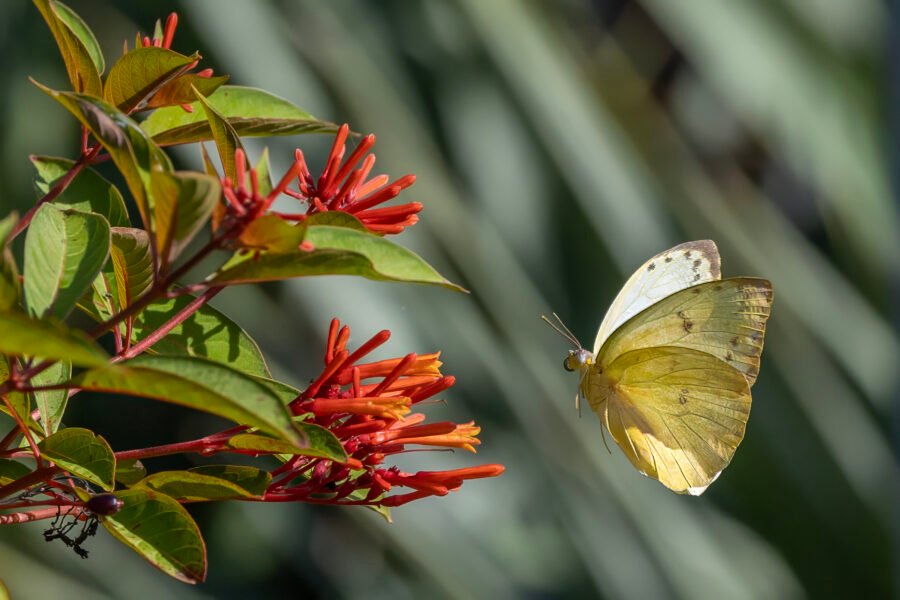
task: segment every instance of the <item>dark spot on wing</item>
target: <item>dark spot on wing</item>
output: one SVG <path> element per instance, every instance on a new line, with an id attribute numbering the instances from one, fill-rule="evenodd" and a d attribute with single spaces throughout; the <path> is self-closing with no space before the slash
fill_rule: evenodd
<path id="1" fill-rule="evenodd" d="M 689 391 L 688 389 L 684 388 L 683 388 L 679 397 L 679 403 L 684 406 L 687 402 L 687 395 Z"/>
<path id="2" fill-rule="evenodd" d="M 701 276 L 699 273 L 695 273 L 693 280 L 693 281 L 697 281 L 699 280 Z"/>
<path id="3" fill-rule="evenodd" d="M 686 333 L 690 333 L 694 325 L 692 321 L 685 319 L 683 322 L 683 327 Z"/>
<path id="4" fill-rule="evenodd" d="M 666 263 L 670 263 L 673 260 L 671 256 L 666 256 L 664 260 L 665 260 Z"/>
<path id="5" fill-rule="evenodd" d="M 682 319 L 686 319 L 687 318 L 685 312 L 682 310 L 677 312 L 677 316 Z"/>
<path id="6" fill-rule="evenodd" d="M 740 341 L 739 336 L 734 336 L 730 341 L 731 345 L 736 348 L 739 345 Z"/>
<path id="7" fill-rule="evenodd" d="M 722 285 L 720 284 L 718 284 L 713 287 L 713 289 L 716 291 L 721 291 L 722 289 Z"/>
<path id="8" fill-rule="evenodd" d="M 656 266 L 654 262 L 653 264 L 652 262 L 648 265 L 647 270 L 648 272 L 654 270 Z"/>
<path id="9" fill-rule="evenodd" d="M 701 292 L 702 291 L 698 288 L 696 287 L 692 289 L 692 293 L 696 294 L 700 294 Z"/>
<path id="10" fill-rule="evenodd" d="M 690 250 L 686 251 L 685 250 L 684 256 L 687 258 L 691 258 L 692 254 Z"/>
<path id="11" fill-rule="evenodd" d="M 693 262 L 693 269 L 696 270 L 698 269 L 702 262 L 703 261 L 699 259 L 695 259 Z"/>
<path id="12" fill-rule="evenodd" d="M 727 361 L 731 361 L 734 360 L 734 356 L 732 352 L 729 350 L 730 351 L 726 351 L 726 353 L 725 357 Z"/>

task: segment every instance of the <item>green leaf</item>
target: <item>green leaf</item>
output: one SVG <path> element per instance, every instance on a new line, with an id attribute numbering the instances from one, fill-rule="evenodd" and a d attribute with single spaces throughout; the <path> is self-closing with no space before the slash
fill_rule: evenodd
<path id="1" fill-rule="evenodd" d="M 10 594 L 4 582 L 0 578 L 0 600 L 11 600 Z"/>
<path id="2" fill-rule="evenodd" d="M 207 98 L 209 105 L 230 123 L 238 135 L 247 137 L 260 136 L 289 135 L 308 133 L 334 133 L 339 127 L 332 123 L 321 121 L 284 99 L 259 89 L 247 87 L 225 85 Z M 170 107 L 155 111 L 141 124 L 144 129 L 159 145 L 170 145 L 212 140 L 213 134 L 203 113 L 199 112 L 199 102 L 194 102 L 194 113 L 187 113 L 179 107 Z"/>
<path id="3" fill-rule="evenodd" d="M 270 376 L 264 357 L 255 341 L 234 322 L 207 303 L 199 309 L 150 348 L 150 352 L 159 354 L 203 357 L 221 363 L 249 375 L 265 378 Z M 133 341 L 138 341 L 157 330 L 174 315 L 195 299 L 190 296 L 182 296 L 152 303 L 135 318 L 133 325 Z"/>
<path id="4" fill-rule="evenodd" d="M 125 54 L 111 67 L 103 88 L 103 99 L 123 112 L 128 113 L 138 107 L 156 91 L 181 73 L 190 65 L 199 59 L 199 54 L 186 56 L 165 48 L 151 46 L 137 48 Z"/>
<path id="5" fill-rule="evenodd" d="M 14 312 L 0 312 L 0 352 L 11 355 L 40 356 L 46 359 L 69 360 L 75 365 L 86 366 L 96 366 L 105 364 L 108 357 L 101 348 L 81 331 L 68 329 L 64 324 L 45 320 L 32 319 L 22 313 Z"/>
<path id="6" fill-rule="evenodd" d="M 33 391 L 34 403 L 40 414 L 40 422 L 44 433 L 49 436 L 53 434 L 58 430 L 67 405 L 69 390 L 65 389 Z M 72 374 L 72 364 L 67 361 L 60 361 L 51 365 L 43 371 L 35 375 L 31 380 L 31 384 L 36 387 L 54 385 L 68 381 Z"/>
<path id="7" fill-rule="evenodd" d="M 130 222 L 121 191 L 91 168 L 83 167 L 62 193 L 53 200 L 53 204 L 63 204 L 82 212 L 91 212 L 104 216 L 112 227 L 128 227 Z M 69 172 L 74 165 L 74 161 L 63 158 L 33 155 L 30 158 L 36 170 L 34 184 L 39 196 L 47 194 L 58 181 Z"/>
<path id="8" fill-rule="evenodd" d="M 147 474 L 146 469 L 141 461 L 136 459 L 130 459 L 126 460 L 121 460 L 117 461 L 115 476 L 116 481 L 127 486 L 133 486 L 143 479 Z"/>
<path id="9" fill-rule="evenodd" d="M 126 362 L 85 371 L 73 380 L 73 385 L 95 391 L 114 392 L 156 399 L 206 412 L 261 429 L 299 446 L 305 446 L 305 439 L 299 429 L 294 427 L 289 414 L 277 396 L 266 387 L 243 373 L 221 364 L 201 358 L 143 355 Z"/>
<path id="10" fill-rule="evenodd" d="M 141 481 L 137 485 L 165 494 L 179 500 L 193 501 L 220 500 L 250 498 L 261 498 L 271 480 L 271 474 L 252 467 L 226 466 L 211 466 L 187 471 L 166 471 L 152 474 Z"/>
<path id="11" fill-rule="evenodd" d="M 204 77 L 194 74 L 188 73 L 170 81 L 153 94 L 147 104 L 147 108 L 158 108 L 170 106 L 190 104 L 196 101 L 196 97 L 192 88 L 196 88 L 203 96 L 209 96 L 229 80 L 229 76 Z"/>
<path id="12" fill-rule="evenodd" d="M 138 207 L 146 229 L 152 222 L 150 217 L 152 204 L 152 196 L 149 189 L 151 171 L 172 171 L 172 166 L 167 156 L 156 146 L 136 123 L 114 107 L 99 99 L 81 94 L 55 91 L 31 80 L 41 89 L 70 111 L 91 133 L 102 144 L 125 179 L 129 189 Z"/>
<path id="13" fill-rule="evenodd" d="M 300 395 L 300 391 L 292 386 L 282 382 L 269 378 L 269 376 L 256 376 L 255 379 L 259 382 L 266 386 L 277 395 L 286 406 L 292 401 Z"/>
<path id="14" fill-rule="evenodd" d="M 195 95 L 208 122 L 212 134 L 212 138 L 215 142 L 226 177 L 228 177 L 233 181 L 237 180 L 237 166 L 235 162 L 235 150 L 243 148 L 241 141 L 235 130 L 225 117 L 218 113 L 201 93 L 195 89 Z M 245 169 L 245 165 L 240 165 L 241 169 Z"/>
<path id="15" fill-rule="evenodd" d="M 106 284 L 103 291 L 112 294 L 118 312 L 132 304 L 152 287 L 153 281 L 152 259 L 150 249 L 149 237 L 146 231 L 133 228 L 112 228 L 110 258 L 100 279 Z"/>
<path id="16" fill-rule="evenodd" d="M 102 86 L 98 69 L 91 51 L 79 35 L 85 35 L 86 25 L 83 29 L 75 23 L 80 21 L 71 10 L 66 8 L 60 9 L 60 4 L 51 0 L 32 0 L 41 13 L 56 41 L 65 64 L 70 81 L 75 91 L 97 96 L 101 94 Z M 96 48 L 96 40 L 93 40 L 94 49 L 100 50 Z M 89 40 L 87 45 L 92 45 Z"/>
<path id="17" fill-rule="evenodd" d="M 236 255 L 224 265 L 210 282 L 215 284 L 269 281 L 308 276 L 331 275 L 355 275 L 375 280 L 433 284 L 460 291 L 466 290 L 448 281 L 417 255 L 385 238 L 344 227 L 326 226 L 308 226 L 305 239 L 314 245 L 315 250 L 309 252 L 302 250 L 280 253 L 263 253 L 258 256 L 248 255 Z"/>
<path id="18" fill-rule="evenodd" d="M 124 502 L 122 509 L 114 515 L 102 518 L 101 522 L 107 531 L 165 573 L 186 583 L 198 583 L 205 579 L 207 567 L 205 545 L 197 525 L 187 511 L 175 500 L 163 494 L 140 488 L 135 488 L 125 491 L 117 492 L 116 496 Z"/>
<path id="19" fill-rule="evenodd" d="M 42 455 L 73 475 L 95 484 L 108 491 L 113 490 L 116 459 L 112 449 L 102 437 L 87 429 L 79 428 L 67 428 L 46 438 L 38 445 Z"/>
<path id="20" fill-rule="evenodd" d="M 273 190 L 274 186 L 271 175 L 271 171 L 268 147 L 265 147 L 262 153 L 254 168 L 257 174 L 257 180 L 259 188 L 259 195 L 265 197 Z"/>
<path id="21" fill-rule="evenodd" d="M 347 454 L 337 437 L 325 428 L 314 424 L 300 422 L 296 422 L 296 426 L 302 431 L 309 441 L 308 447 L 300 448 L 277 439 L 257 434 L 245 433 L 233 436 L 228 443 L 229 447 L 236 450 L 255 452 L 262 454 L 281 454 L 298 455 L 329 459 L 339 463 L 345 463 L 347 459 Z"/>
<path id="22" fill-rule="evenodd" d="M 102 74 L 105 69 L 105 62 L 103 54 L 99 44 L 93 32 L 82 19 L 82 18 L 69 7 L 61 2 L 55 1 L 54 5 L 57 17 L 62 21 L 79 40 L 82 43 L 94 64 L 98 74 Z"/>
<path id="23" fill-rule="evenodd" d="M 33 472 L 25 465 L 12 459 L 0 459 L 0 486 L 5 485 L 13 481 L 15 481 Z"/>
<path id="24" fill-rule="evenodd" d="M 205 465 L 189 469 L 189 472 L 218 478 L 239 486 L 248 493 L 256 497 L 260 497 L 264 494 L 272 480 L 272 476 L 269 472 L 252 467 L 236 465 Z"/>
<path id="25" fill-rule="evenodd" d="M 288 253 L 298 250 L 300 243 L 305 239 L 306 227 L 290 224 L 275 214 L 267 214 L 256 219 L 246 226 L 237 240 L 241 247 L 246 249 L 279 253 Z"/>
<path id="26" fill-rule="evenodd" d="M 0 221 L 0 311 L 6 311 L 18 306 L 21 293 L 21 285 L 14 256 L 7 244 L 8 237 L 18 221 L 18 216 L 15 212 Z"/>
<path id="27" fill-rule="evenodd" d="M 217 178 L 198 173 L 187 172 L 175 173 L 152 173 L 151 178 L 154 200 L 154 220 L 158 251 L 165 265 L 175 259 L 196 234 L 206 223 L 221 198 L 221 185 Z"/>
<path id="28" fill-rule="evenodd" d="M 41 317 L 49 315 L 62 319 L 73 309 L 81 296 L 90 286 L 109 256 L 110 236 L 109 226 L 106 220 L 98 215 L 60 208 L 52 204 L 44 204 L 36 212 L 31 222 L 25 242 L 24 275 L 25 300 L 29 313 Z"/>

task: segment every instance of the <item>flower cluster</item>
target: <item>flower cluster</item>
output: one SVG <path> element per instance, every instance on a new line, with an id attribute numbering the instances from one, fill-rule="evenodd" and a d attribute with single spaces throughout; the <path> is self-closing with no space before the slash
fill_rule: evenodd
<path id="1" fill-rule="evenodd" d="M 270 501 L 298 500 L 317 503 L 392 507 L 430 496 L 443 496 L 460 488 L 464 480 L 497 476 L 504 471 L 503 465 L 491 464 L 454 470 L 407 473 L 394 466 L 384 466 L 387 457 L 414 450 L 417 446 L 448 449 L 463 449 L 474 453 L 480 428 L 472 422 L 461 424 L 449 422 L 425 423 L 425 414 L 411 412 L 413 408 L 452 386 L 456 379 L 440 374 L 439 353 L 423 355 L 409 354 L 401 358 L 365 363 L 358 362 L 389 339 L 390 331 L 381 331 L 351 353 L 346 347 L 350 329 L 335 319 L 331 323 L 322 373 L 290 404 L 291 411 L 305 420 L 327 428 L 340 440 L 350 459 L 343 465 L 327 459 L 295 456 L 272 473 L 275 477 L 264 498 Z M 399 486 L 413 491 L 390 495 Z"/>
<path id="2" fill-rule="evenodd" d="M 368 179 L 376 160 L 375 155 L 369 152 L 375 142 L 375 136 L 371 134 L 364 137 L 345 161 L 346 143 L 349 132 L 348 124 L 344 124 L 339 129 L 322 173 L 317 180 L 313 178 L 307 166 L 303 153 L 298 149 L 295 154 L 295 166 L 298 176 L 298 190 L 286 189 L 285 193 L 308 205 L 305 212 L 279 215 L 288 220 L 301 221 L 313 214 L 331 211 L 341 211 L 352 215 L 361 221 L 370 231 L 383 234 L 397 234 L 418 221 L 417 213 L 422 209 L 421 203 L 411 202 L 391 207 L 375 208 L 397 196 L 415 182 L 415 176 L 409 173 L 390 183 L 388 175 L 379 175 Z"/>

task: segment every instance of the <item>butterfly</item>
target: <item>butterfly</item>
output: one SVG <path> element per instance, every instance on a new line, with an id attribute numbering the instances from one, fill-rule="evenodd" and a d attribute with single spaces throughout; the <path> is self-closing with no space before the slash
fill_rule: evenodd
<path id="1" fill-rule="evenodd" d="M 554 312 L 558 325 L 543 316 L 544 320 L 575 345 L 564 361 L 565 370 L 580 372 L 576 408 L 584 397 L 628 459 L 640 472 L 680 494 L 701 495 L 729 463 L 744 436 L 751 405 L 751 388 L 757 377 L 773 293 L 770 281 L 759 278 L 741 277 L 721 279 L 720 256 L 713 240 L 685 242 L 650 258 L 627 281 L 608 310 L 597 333 L 592 353 L 584 348 Z"/>

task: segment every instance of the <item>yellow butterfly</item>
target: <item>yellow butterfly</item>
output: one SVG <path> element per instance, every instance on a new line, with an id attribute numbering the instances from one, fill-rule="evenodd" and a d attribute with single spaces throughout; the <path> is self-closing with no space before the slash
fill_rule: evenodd
<path id="1" fill-rule="evenodd" d="M 757 377 L 764 335 L 773 297 L 771 282 L 757 278 L 721 278 L 719 252 L 711 240 L 686 242 L 652 257 L 631 276 L 613 302 L 599 328 L 592 353 L 585 349 L 556 315 L 559 326 L 541 317 L 576 345 L 563 364 L 568 371 L 580 371 L 580 384 L 575 406 L 583 395 L 629 460 L 642 473 L 680 494 L 701 495 L 729 463 L 743 438 L 751 406 L 751 388 Z"/>

